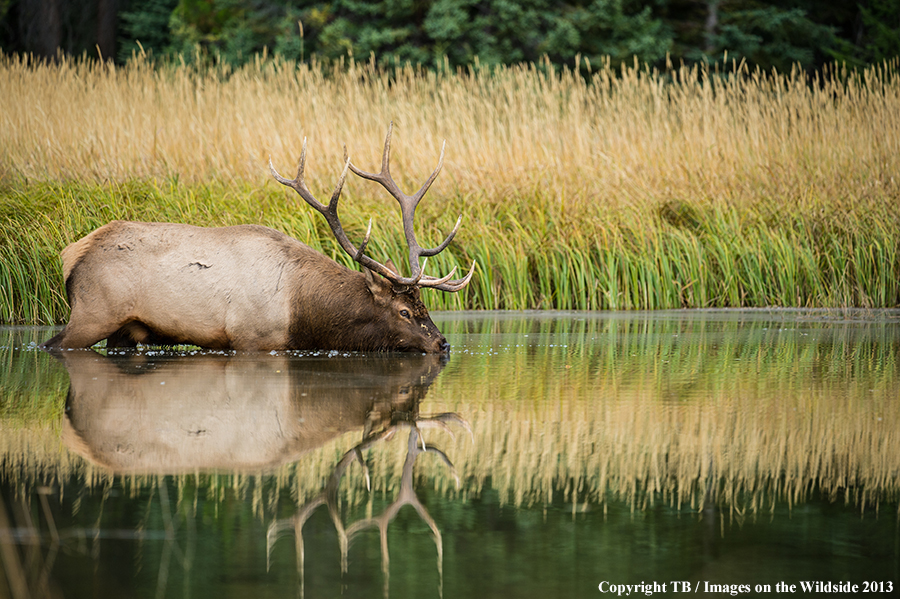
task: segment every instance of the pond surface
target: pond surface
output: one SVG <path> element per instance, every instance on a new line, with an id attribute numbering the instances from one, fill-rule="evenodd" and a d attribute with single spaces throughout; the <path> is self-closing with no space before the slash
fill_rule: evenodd
<path id="1" fill-rule="evenodd" d="M 524 597 L 612 597 L 618 585 L 640 585 L 631 594 L 775 595 L 779 584 L 835 590 L 871 590 L 885 597 L 900 581 L 898 482 L 900 471 L 900 311 L 753 310 L 634 313 L 442 313 L 434 318 L 454 348 L 450 357 L 324 353 L 246 354 L 195 351 L 63 352 L 52 356 L 33 345 L 50 336 L 50 328 L 0 328 L 0 597 Z"/>

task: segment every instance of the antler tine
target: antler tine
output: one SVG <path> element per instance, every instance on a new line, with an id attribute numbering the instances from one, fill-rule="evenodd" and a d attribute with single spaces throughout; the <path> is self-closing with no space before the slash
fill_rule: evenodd
<path id="1" fill-rule="evenodd" d="M 427 192 L 439 174 L 442 169 L 446 146 L 446 140 L 443 140 L 438 164 L 432 173 L 419 190 L 412 196 L 411 195 L 413 211 L 415 208 Z"/>
<path id="2" fill-rule="evenodd" d="M 364 254 L 371 235 L 371 220 L 364 240 L 359 248 L 355 247 L 344 231 L 338 215 L 338 204 L 347 173 L 351 168 L 351 162 L 345 151 L 345 164 L 330 200 L 327 206 L 318 201 L 306 185 L 304 176 L 307 146 L 306 138 L 304 138 L 297 174 L 293 180 L 281 176 L 274 167 L 270 157 L 269 166 L 274 178 L 280 183 L 295 190 L 304 200 L 308 204 L 324 216 L 340 246 L 349 255 L 357 262 L 391 280 L 398 284 L 413 284 L 414 278 L 406 279 L 399 277 L 390 269 Z"/>
<path id="3" fill-rule="evenodd" d="M 393 126 L 393 121 L 390 121 L 389 128 L 385 141 L 382 159 L 382 173 L 386 174 L 390 180 L 391 177 L 389 172 L 390 156 L 391 142 Z"/>
<path id="4" fill-rule="evenodd" d="M 415 194 L 407 195 L 401 190 L 390 174 L 390 157 L 393 123 L 391 121 L 385 140 L 380 173 L 374 173 L 362 170 L 351 162 L 350 170 L 360 177 L 379 183 L 393 196 L 400 206 L 404 232 L 409 252 L 410 277 L 403 282 L 407 284 L 421 285 L 420 280 L 430 281 L 429 287 L 434 287 L 436 281 L 444 282 L 449 279 L 440 279 L 421 277 L 424 264 L 420 265 L 420 258 L 434 256 L 448 247 L 456 234 L 461 223 L 461 214 L 451 232 L 440 245 L 430 248 L 423 248 L 417 241 L 414 228 L 414 220 L 416 208 L 438 176 L 442 169 L 446 148 L 446 139 L 442 144 L 441 151 L 437 166 Z M 348 153 L 345 146 L 345 160 Z"/>
<path id="5" fill-rule="evenodd" d="M 406 236 L 409 242 L 412 231 L 406 227 L 407 216 L 410 212 L 410 222 L 417 204 L 433 181 L 440 169 L 440 164 L 436 170 L 419 192 L 413 196 L 406 195 L 393 179 L 390 173 L 390 157 L 393 122 L 391 121 L 385 141 L 380 173 L 373 173 L 363 170 L 350 163 L 350 170 L 360 177 L 381 184 L 399 203 L 403 217 Z M 345 146 L 345 159 L 347 159 L 347 152 Z M 440 162 L 442 162 L 443 158 L 443 149 Z M 412 241 L 416 242 L 413 234 Z"/>
<path id="6" fill-rule="evenodd" d="M 475 271 L 476 262 L 474 259 L 472 265 L 464 278 L 447 282 L 447 278 L 430 280 L 427 278 L 418 285 L 421 287 L 432 288 L 447 292 L 457 292 L 468 285 Z M 455 267 L 448 276 L 452 276 L 456 270 Z"/>
<path id="7" fill-rule="evenodd" d="M 343 233 L 342 227 L 337 217 L 337 205 L 346 177 L 349 166 L 349 158 L 345 160 L 345 165 L 331 198 L 327 206 L 318 201 L 307 187 L 304 176 L 307 148 L 307 139 L 304 138 L 296 177 L 292 180 L 280 175 L 275 168 L 270 157 L 269 162 L 269 168 L 274 178 L 280 183 L 293 189 L 312 207 L 322 214 L 331 226 L 336 235 L 340 232 L 338 240 L 343 247 L 345 241 L 352 247 L 352 245 Z M 338 231 L 334 231 L 336 225 Z"/>
<path id="8" fill-rule="evenodd" d="M 385 141 L 382 159 L 381 171 L 378 173 L 373 173 L 360 169 L 351 163 L 350 167 L 353 172 L 360 177 L 380 183 L 396 198 L 402 203 L 399 197 L 407 197 L 398 187 L 391 177 L 389 167 L 391 142 L 393 122 L 391 120 Z M 347 150 L 345 145 L 344 150 L 344 159 L 349 160 Z"/>
<path id="9" fill-rule="evenodd" d="M 450 273 L 440 278 L 436 277 L 424 276 L 421 277 L 419 287 L 433 287 L 436 285 L 445 283 L 451 280 L 455 274 L 458 267 L 454 266 Z M 422 271 L 424 272 L 424 267 L 427 262 L 427 257 L 423 261 Z"/>
<path id="10" fill-rule="evenodd" d="M 353 258 L 355 262 L 360 262 L 360 260 L 364 255 L 365 250 L 368 244 L 370 238 L 372 227 L 372 220 L 370 217 L 367 229 L 364 239 Z"/>
<path id="11" fill-rule="evenodd" d="M 456 223 L 452 230 L 441 244 L 433 248 L 427 249 L 421 249 L 421 256 L 429 257 L 436 255 L 448 247 L 458 231 L 462 220 L 462 214 L 460 214 Z"/>
<path id="12" fill-rule="evenodd" d="M 304 136 L 300 158 L 298 164 L 298 170 L 295 179 L 291 180 L 280 175 L 276 170 L 270 156 L 269 161 L 269 168 L 274 178 L 280 183 L 293 189 L 311 206 L 324 215 L 328 209 L 314 197 L 305 184 L 304 175 L 307 147 L 307 140 Z M 336 190 L 338 196 L 343 184 L 344 177 L 342 177 Z"/>

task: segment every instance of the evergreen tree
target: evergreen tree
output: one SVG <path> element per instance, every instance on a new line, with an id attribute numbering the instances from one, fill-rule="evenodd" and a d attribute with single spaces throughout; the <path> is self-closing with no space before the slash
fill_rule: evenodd
<path id="1" fill-rule="evenodd" d="M 797 63 L 810 70 L 836 59 L 857 67 L 900 55 L 900 0 L 577 0 L 197 0 L 85 0 L 80 4 L 57 0 L 0 0 L 0 47 L 6 52 L 20 52 L 52 57 L 58 51 L 95 55 L 98 45 L 104 55 L 123 61 L 141 50 L 154 57 L 182 53 L 187 61 L 205 55 L 238 65 L 265 51 L 296 60 L 337 59 L 351 55 L 365 61 L 372 55 L 382 64 L 411 62 L 431 66 L 447 60 L 451 66 L 469 65 L 477 58 L 483 64 L 535 62 L 546 56 L 556 64 L 571 64 L 578 53 L 596 63 L 609 57 L 614 64 L 634 59 L 662 67 L 668 54 L 674 62 L 719 61 L 726 56 L 768 69 L 790 70 Z"/>
<path id="2" fill-rule="evenodd" d="M 122 62 L 126 61 L 134 54 L 143 52 L 151 56 L 163 56 L 167 51 L 171 43 L 170 19 L 179 0 L 145 0 L 120 13 L 120 36 L 118 58 Z"/>

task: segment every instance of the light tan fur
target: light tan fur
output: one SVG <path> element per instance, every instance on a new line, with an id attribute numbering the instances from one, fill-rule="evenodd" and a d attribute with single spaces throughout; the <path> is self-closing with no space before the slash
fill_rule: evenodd
<path id="1" fill-rule="evenodd" d="M 63 273 L 64 279 L 68 279 L 71 273 L 73 266 L 88 252 L 92 245 L 91 238 L 96 231 L 81 239 L 66 246 L 60 253 L 63 269 Z"/>
<path id="2" fill-rule="evenodd" d="M 88 347 L 106 338 L 111 345 L 132 345 L 136 343 L 186 343 L 205 347 L 247 350 L 269 350 L 298 348 L 347 349 L 402 349 L 441 352 L 447 345 L 418 299 L 418 290 L 399 292 L 379 276 L 366 276 L 339 264 L 294 239 L 272 229 L 255 225 L 209 228 L 180 224 L 112 221 L 64 249 L 62 255 L 72 316 L 64 330 L 44 344 L 48 347 Z"/>

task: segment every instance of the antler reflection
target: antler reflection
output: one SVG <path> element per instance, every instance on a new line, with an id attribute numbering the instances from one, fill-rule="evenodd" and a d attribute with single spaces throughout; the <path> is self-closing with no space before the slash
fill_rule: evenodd
<path id="1" fill-rule="evenodd" d="M 435 453 L 449 468 L 459 488 L 459 477 L 454 466 L 446 454 L 436 447 L 425 444 L 420 429 L 437 428 L 453 433 L 448 424 L 458 424 L 473 437 L 471 427 L 463 418 L 454 413 L 444 413 L 431 417 L 414 417 L 397 421 L 377 432 L 366 431 L 361 442 L 346 452 L 336 465 L 322 492 L 302 506 L 293 517 L 272 521 L 267 532 L 267 570 L 271 563 L 271 556 L 275 542 L 288 531 L 294 531 L 297 564 L 302 596 L 304 583 L 304 566 L 305 560 L 303 534 L 304 525 L 318 507 L 325 504 L 337 532 L 341 554 L 341 574 L 348 572 L 348 556 L 350 542 L 359 534 L 368 528 L 378 528 L 380 535 L 385 598 L 389 594 L 389 552 L 387 540 L 388 527 L 403 506 L 411 505 L 432 531 L 437 553 L 437 566 L 442 594 L 443 574 L 442 570 L 443 552 L 442 537 L 436 523 L 416 494 L 413 484 L 413 467 L 418 456 L 424 453 Z M 345 471 L 353 462 L 358 462 L 363 469 L 366 481 L 367 489 L 371 490 L 370 476 L 362 452 L 380 441 L 390 440 L 400 428 L 409 428 L 407 454 L 402 468 L 400 489 L 394 501 L 378 515 L 362 519 L 345 526 L 340 515 L 338 505 L 338 490 Z"/>

